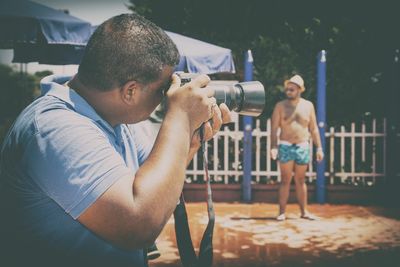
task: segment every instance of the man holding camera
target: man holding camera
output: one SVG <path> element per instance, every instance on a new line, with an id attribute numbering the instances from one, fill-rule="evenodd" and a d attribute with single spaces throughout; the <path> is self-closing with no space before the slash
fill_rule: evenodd
<path id="1" fill-rule="evenodd" d="M 279 159 L 281 176 L 281 182 L 279 190 L 279 213 L 277 220 L 282 221 L 286 219 L 285 212 L 290 190 L 290 186 L 293 175 L 295 181 L 297 197 L 301 212 L 301 218 L 313 220 L 318 218 L 307 211 L 307 187 L 305 181 L 305 175 L 310 159 L 309 143 L 310 135 L 317 149 L 316 158 L 318 162 L 322 160 L 324 155 L 321 145 L 321 141 L 316 121 L 316 117 L 314 107 L 311 102 L 301 98 L 301 93 L 305 91 L 304 82 L 300 75 L 295 75 L 284 82 L 286 99 L 276 104 L 272 117 L 272 144 L 271 155 L 272 159 Z M 278 128 L 280 128 L 279 145 L 278 144 Z"/>
<path id="2" fill-rule="evenodd" d="M 219 130 L 222 124 L 230 121 L 229 109 L 223 104 L 217 107 L 213 90 L 205 87 L 210 79 L 204 74 L 181 87 L 179 77 L 172 72 L 179 59 L 178 51 L 168 36 L 157 26 L 137 14 L 124 14 L 112 18 L 100 25 L 90 39 L 77 74 L 72 78 L 51 76 L 44 79 L 41 84 L 44 94 L 24 110 L 13 125 L 2 147 L 0 168 L 1 224 L 2 261 L 6 261 L 4 266 L 107 266 L 147 266 L 143 249 L 154 242 L 173 212 L 183 187 L 186 167 L 200 146 L 199 127 L 204 124 L 204 139 L 208 140 Z M 164 96 L 167 100 L 168 108 L 154 146 L 134 124 L 148 118 Z"/>

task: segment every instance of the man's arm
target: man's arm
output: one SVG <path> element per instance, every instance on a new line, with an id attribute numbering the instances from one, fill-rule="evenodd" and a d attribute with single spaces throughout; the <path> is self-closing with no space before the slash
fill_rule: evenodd
<path id="1" fill-rule="evenodd" d="M 324 156 L 322 148 L 320 135 L 319 130 L 317 124 L 315 110 L 313 105 L 310 101 L 311 108 L 311 112 L 310 117 L 311 115 L 310 121 L 309 128 L 313 142 L 317 149 L 317 153 L 316 158 L 317 156 L 317 161 L 321 161 L 322 160 Z"/>
<path id="2" fill-rule="evenodd" d="M 183 186 L 187 160 L 191 139 L 196 128 L 209 118 L 210 114 L 209 105 L 209 97 L 214 94 L 205 89 L 199 89 L 207 84 L 209 80 L 207 76 L 201 76 L 195 80 L 185 85 L 185 88 L 172 89 L 168 91 L 170 106 L 158 135 L 152 151 L 147 159 L 133 177 L 122 177 L 116 182 L 100 197 L 78 217 L 79 221 L 96 234 L 114 244 L 126 249 L 142 248 L 154 242 L 174 210 Z M 180 84 L 180 80 L 173 83 Z"/>
<path id="3" fill-rule="evenodd" d="M 277 145 L 278 135 L 278 129 L 280 125 L 280 112 L 281 106 L 280 108 L 280 103 L 277 103 L 275 107 L 272 115 L 271 124 L 271 156 L 274 161 L 277 157 L 278 152 L 277 148 L 278 144 Z"/>

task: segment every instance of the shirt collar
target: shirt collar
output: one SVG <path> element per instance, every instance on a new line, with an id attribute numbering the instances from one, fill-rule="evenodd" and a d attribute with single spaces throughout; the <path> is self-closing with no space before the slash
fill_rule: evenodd
<path id="1" fill-rule="evenodd" d="M 41 95 L 50 95 L 56 97 L 72 106 L 74 110 L 78 113 L 95 121 L 99 123 L 109 131 L 115 135 L 116 135 L 115 128 L 118 129 L 119 128 L 118 124 L 114 129 L 110 124 L 100 117 L 89 103 L 76 92 L 76 91 L 69 87 L 64 85 L 67 81 L 71 80 L 72 76 L 62 75 L 51 75 L 42 79 L 40 84 L 41 90 Z"/>

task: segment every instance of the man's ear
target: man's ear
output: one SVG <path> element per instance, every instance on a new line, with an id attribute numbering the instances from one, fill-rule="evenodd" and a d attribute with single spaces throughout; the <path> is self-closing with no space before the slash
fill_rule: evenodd
<path id="1" fill-rule="evenodd" d="M 140 86 L 137 81 L 129 81 L 123 85 L 121 89 L 121 93 L 122 99 L 126 104 L 130 105 L 134 103 L 134 98 L 135 94 L 139 88 L 138 87 Z"/>

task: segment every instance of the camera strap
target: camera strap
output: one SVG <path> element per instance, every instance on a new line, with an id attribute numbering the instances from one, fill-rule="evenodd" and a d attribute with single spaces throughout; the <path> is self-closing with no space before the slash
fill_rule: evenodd
<path id="1" fill-rule="evenodd" d="M 201 146 L 201 150 L 200 152 L 202 155 L 206 181 L 206 195 L 207 199 L 208 223 L 203 235 L 200 245 L 199 255 L 197 256 L 193 246 L 192 240 L 189 227 L 183 192 L 180 197 L 180 201 L 174 212 L 175 225 L 175 229 L 177 244 L 183 267 L 207 267 L 212 266 L 213 258 L 213 247 L 212 243 L 215 220 L 215 216 L 212 199 L 212 194 L 208 169 L 208 162 L 206 152 L 206 142 L 202 141 Z M 204 139 L 204 128 L 203 125 L 200 129 L 200 140 Z"/>

